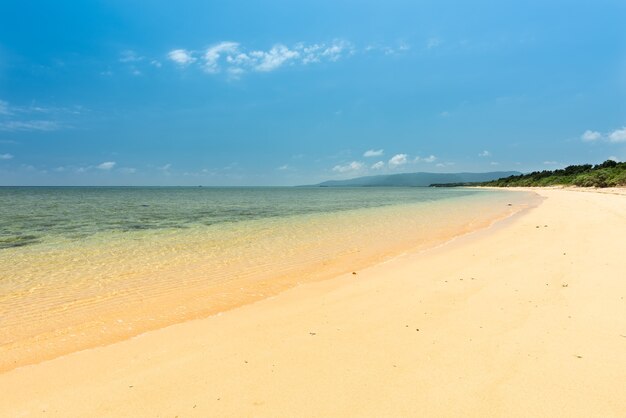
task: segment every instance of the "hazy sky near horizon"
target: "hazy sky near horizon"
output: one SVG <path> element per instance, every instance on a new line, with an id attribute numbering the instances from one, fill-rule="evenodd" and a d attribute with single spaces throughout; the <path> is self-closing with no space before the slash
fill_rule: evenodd
<path id="1" fill-rule="evenodd" d="M 374 174 L 422 171 L 442 172 L 552 169 L 570 164 L 626 158 L 626 2 L 622 1 L 327 1 L 293 2 L 282 0 L 246 1 L 25 1 L 3 0 L 0 6 L 0 185 L 289 185 Z"/>

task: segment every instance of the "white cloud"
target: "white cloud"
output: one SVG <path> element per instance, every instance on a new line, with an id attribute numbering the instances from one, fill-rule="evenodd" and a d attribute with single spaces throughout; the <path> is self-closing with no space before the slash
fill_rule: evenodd
<path id="1" fill-rule="evenodd" d="M 224 54 L 229 54 L 231 55 L 237 53 L 239 47 L 239 43 L 235 42 L 225 41 L 212 46 L 207 49 L 204 55 L 204 61 L 205 59 L 204 67 L 205 71 L 209 73 L 216 73 L 220 71 L 219 66 L 219 61 L 220 57 Z"/>
<path id="2" fill-rule="evenodd" d="M 192 53 L 184 49 L 177 49 L 170 51 L 167 55 L 169 59 L 182 66 L 185 66 L 192 63 L 196 61 L 196 57 L 193 57 Z"/>
<path id="3" fill-rule="evenodd" d="M 611 142 L 615 143 L 622 142 L 626 142 L 626 127 L 623 127 L 620 129 L 615 130 L 608 135 L 608 140 Z"/>
<path id="4" fill-rule="evenodd" d="M 165 166 L 158 167 L 158 169 L 164 171 L 168 171 L 172 166 L 171 162 L 164 165 Z"/>
<path id="5" fill-rule="evenodd" d="M 395 154 L 389 161 L 389 165 L 392 167 L 397 167 L 403 165 L 407 163 L 407 154 Z"/>
<path id="6" fill-rule="evenodd" d="M 371 169 L 375 170 L 379 170 L 384 168 L 385 164 L 383 161 L 379 161 L 375 163 L 371 166 Z"/>
<path id="7" fill-rule="evenodd" d="M 305 45 L 302 43 L 295 45 L 294 49 L 300 52 L 302 59 L 302 63 L 305 64 L 316 63 L 320 62 L 320 52 L 323 50 L 324 46 L 319 44 Z"/>
<path id="8" fill-rule="evenodd" d="M 258 64 L 254 67 L 256 71 L 267 72 L 272 71 L 278 68 L 287 62 L 296 58 L 300 55 L 297 51 L 291 50 L 283 45 L 279 44 L 274 46 L 268 51 L 252 51 L 249 55 L 259 60 Z"/>
<path id="9" fill-rule="evenodd" d="M 614 162 L 620 162 L 620 159 L 618 157 L 614 156 L 610 156 L 609 155 L 608 160 L 616 161 Z"/>
<path id="10" fill-rule="evenodd" d="M 57 130 L 61 128 L 61 126 L 58 122 L 45 120 L 31 120 L 27 121 L 12 121 L 0 122 L 0 131 L 53 131 Z"/>
<path id="11" fill-rule="evenodd" d="M 348 41 L 342 40 L 336 40 L 328 45 L 323 43 L 307 45 L 300 43 L 294 46 L 294 49 L 299 52 L 301 61 L 304 64 L 316 63 L 320 62 L 324 59 L 334 62 L 340 59 L 344 55 L 350 55 L 354 53 L 354 48 Z"/>
<path id="12" fill-rule="evenodd" d="M 501 164 L 498 162 L 493 161 L 489 163 L 491 164 L 490 165 L 494 166 L 498 166 Z"/>
<path id="13" fill-rule="evenodd" d="M 162 63 L 160 61 L 156 60 L 153 60 L 149 63 L 152 65 L 158 68 L 161 68 L 162 67 Z"/>
<path id="14" fill-rule="evenodd" d="M 108 161 L 110 162 L 104 162 L 98 165 L 97 168 L 101 170 L 110 170 L 114 168 L 116 164 L 116 162 Z"/>
<path id="15" fill-rule="evenodd" d="M 611 143 L 617 143 L 626 142 L 626 126 L 619 129 L 616 129 L 609 133 L 605 134 L 595 131 L 587 130 L 581 135 L 581 139 L 586 142 L 594 142 L 602 140 L 607 141 Z"/>
<path id="16" fill-rule="evenodd" d="M 252 59 L 250 56 L 245 53 L 235 53 L 231 55 L 227 55 L 226 58 L 227 63 L 234 65 L 244 65 L 250 62 Z"/>
<path id="17" fill-rule="evenodd" d="M 0 160 L 9 160 L 14 158 L 15 157 L 11 154 L 7 153 L 5 154 L 0 154 Z"/>
<path id="18" fill-rule="evenodd" d="M 354 53 L 353 49 L 350 43 L 346 41 L 340 40 L 338 41 L 334 41 L 330 46 L 324 47 L 320 54 L 321 57 L 324 57 L 334 62 L 341 58 L 342 54 L 347 51 L 348 55 Z"/>
<path id="19" fill-rule="evenodd" d="M 437 167 L 446 167 L 455 165 L 455 163 L 453 162 L 445 162 L 441 163 L 437 163 L 436 166 Z"/>
<path id="20" fill-rule="evenodd" d="M 555 161 L 544 161 L 543 164 L 546 165 L 562 165 L 559 162 Z"/>
<path id="21" fill-rule="evenodd" d="M 334 166 L 332 170 L 336 172 L 343 173 L 357 171 L 362 169 L 363 168 L 363 164 L 361 162 L 353 161 L 349 163 L 344 165 L 338 165 Z"/>
<path id="22" fill-rule="evenodd" d="M 239 42 L 226 41 L 218 43 L 206 49 L 203 58 L 202 66 L 207 73 L 216 74 L 225 69 L 228 74 L 236 79 L 241 74 L 248 71 L 265 72 L 270 72 L 289 64 L 300 64 L 304 65 L 326 61 L 334 62 L 345 56 L 354 54 L 354 48 L 349 42 L 342 40 L 336 40 L 331 43 L 307 44 L 299 43 L 291 47 L 280 43 L 273 46 L 268 50 L 246 50 Z M 184 49 L 171 50 L 167 55 L 169 59 L 182 66 L 193 64 L 197 60 L 192 51 Z M 137 55 L 128 55 L 128 61 Z"/>
<path id="23" fill-rule="evenodd" d="M 126 167 L 124 168 L 120 168 L 119 171 L 126 174 L 133 174 L 137 172 L 137 169 L 135 168 L 130 167 Z"/>
<path id="24" fill-rule="evenodd" d="M 277 166 L 277 170 L 284 171 L 285 171 L 290 169 L 289 165 L 286 164 L 278 167 Z"/>
<path id="25" fill-rule="evenodd" d="M 477 155 L 480 157 L 490 157 L 492 154 L 487 150 L 485 150 L 481 152 Z"/>
<path id="26" fill-rule="evenodd" d="M 365 157 L 376 157 L 381 156 L 384 154 L 384 150 L 382 149 L 377 150 L 371 149 L 369 150 L 368 150 L 362 155 Z"/>
<path id="27" fill-rule="evenodd" d="M 600 132 L 588 130 L 581 135 L 581 139 L 584 141 L 589 142 L 600 140 L 602 138 L 602 134 Z"/>

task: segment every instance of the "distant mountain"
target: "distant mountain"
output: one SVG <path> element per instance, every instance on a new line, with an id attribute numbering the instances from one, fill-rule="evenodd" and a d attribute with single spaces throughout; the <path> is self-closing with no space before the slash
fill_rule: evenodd
<path id="1" fill-rule="evenodd" d="M 332 180 L 323 182 L 313 187 L 426 187 L 435 184 L 442 185 L 440 184 L 483 182 L 521 174 L 521 173 L 513 171 L 508 171 L 504 172 L 470 173 L 433 173 L 423 172 L 359 177 L 345 180 Z"/>

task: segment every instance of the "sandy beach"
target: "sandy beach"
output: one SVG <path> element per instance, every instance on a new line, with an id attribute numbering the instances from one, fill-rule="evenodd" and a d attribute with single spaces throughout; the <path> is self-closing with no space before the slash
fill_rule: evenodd
<path id="1" fill-rule="evenodd" d="M 373 417 L 422 416 L 541 416 L 618 417 L 626 414 L 626 197 L 623 190 L 601 193 L 576 190 L 535 189 L 545 199 L 540 205 L 484 230 L 466 235 L 435 249 L 405 255 L 356 273 L 293 288 L 279 295 L 208 318 L 181 323 L 114 344 L 78 352 L 38 364 L 15 369 L 0 375 L 0 416 L 112 417 L 369 416 Z"/>

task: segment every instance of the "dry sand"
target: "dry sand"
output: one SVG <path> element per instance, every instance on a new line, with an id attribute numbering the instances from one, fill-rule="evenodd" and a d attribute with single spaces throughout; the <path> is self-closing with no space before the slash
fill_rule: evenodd
<path id="1" fill-rule="evenodd" d="M 539 193 L 547 198 L 540 206 L 490 228 L 429 251 L 405 255 L 355 274 L 294 288 L 275 297 L 212 317 L 176 325 L 108 346 L 83 351 L 0 375 L 0 416 L 116 417 L 343 416 L 534 416 L 624 417 L 626 408 L 626 196 L 540 188 Z"/>

